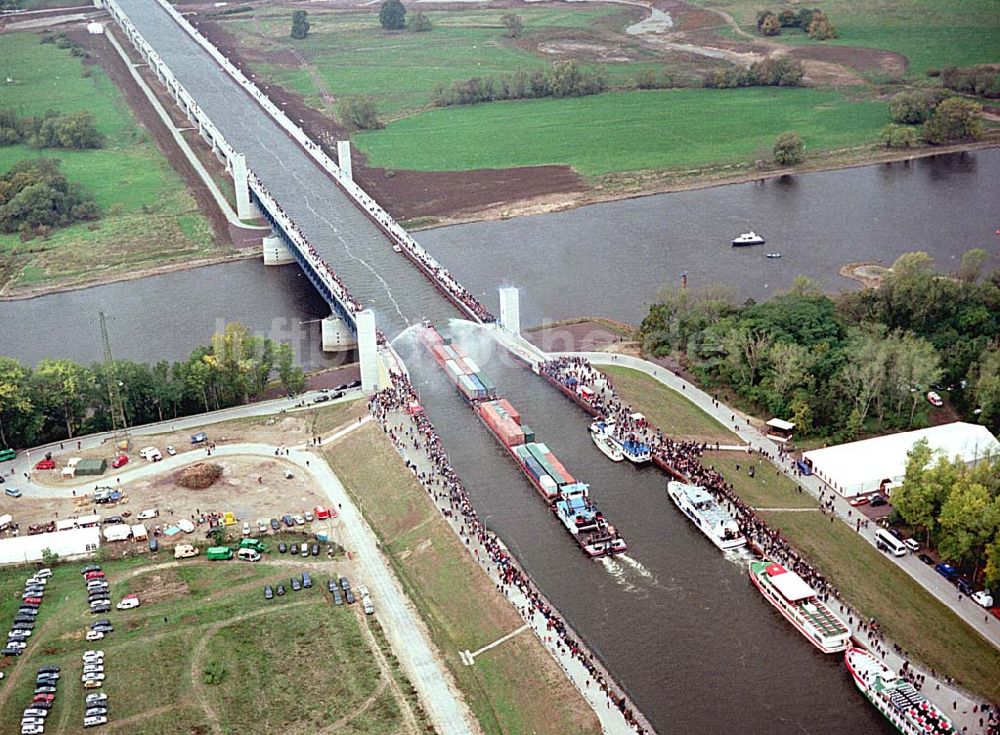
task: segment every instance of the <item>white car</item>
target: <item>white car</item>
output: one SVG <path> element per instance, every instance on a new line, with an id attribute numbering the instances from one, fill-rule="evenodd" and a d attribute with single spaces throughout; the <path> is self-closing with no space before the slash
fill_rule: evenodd
<path id="1" fill-rule="evenodd" d="M 104 658 L 93 658 L 87 659 L 86 657 L 83 661 L 85 666 L 103 666 L 104 662 Z"/>
<path id="2" fill-rule="evenodd" d="M 105 681 L 105 673 L 89 673 L 85 674 L 81 677 L 81 682 L 94 681 Z"/>
<path id="3" fill-rule="evenodd" d="M 38 578 L 46 578 L 52 576 L 52 570 L 49 568 L 44 568 L 35 572 L 34 576 Z"/>
<path id="4" fill-rule="evenodd" d="M 42 735 L 44 732 L 44 728 L 42 725 L 26 724 L 22 724 L 21 731 L 21 735 Z"/>
<path id="5" fill-rule="evenodd" d="M 242 532 L 244 536 L 249 536 L 251 533 L 251 528 L 249 523 L 248 522 L 244 522 L 242 526 Z"/>
<path id="6" fill-rule="evenodd" d="M 94 693 L 86 695 L 85 701 L 88 706 L 96 706 L 103 702 L 106 702 L 108 698 L 107 694 L 103 693 Z"/>
<path id="7" fill-rule="evenodd" d="M 22 641 L 10 639 L 7 643 L 6 647 L 12 649 L 20 649 L 22 650 L 26 648 L 26 642 Z"/>
<path id="8" fill-rule="evenodd" d="M 305 515 L 305 519 L 307 522 L 311 522 L 315 519 L 312 513 L 306 510 Z"/>
<path id="9" fill-rule="evenodd" d="M 10 631 L 9 636 L 14 637 L 30 637 L 33 631 L 29 629 L 18 629 Z"/>
<path id="10" fill-rule="evenodd" d="M 94 674 L 104 674 L 104 668 L 103 664 L 86 664 L 83 668 L 83 672 L 85 675 Z"/>
<path id="11" fill-rule="evenodd" d="M 87 650 L 83 655 L 84 657 L 95 656 L 104 657 L 104 653 L 103 650 Z"/>
<path id="12" fill-rule="evenodd" d="M 95 641 L 103 639 L 105 634 L 103 632 L 90 630 L 86 634 L 85 639 L 88 641 Z"/>
<path id="13" fill-rule="evenodd" d="M 267 519 L 257 519 L 257 528 L 259 533 L 265 533 L 268 529 L 269 525 Z"/>
<path id="14" fill-rule="evenodd" d="M 304 525 L 306 521 L 304 517 L 300 515 L 295 515 L 294 514 L 293 519 L 297 525 Z"/>
<path id="15" fill-rule="evenodd" d="M 920 544 L 915 539 L 911 538 L 907 538 L 903 540 L 904 545 L 912 552 L 915 553 L 920 550 Z"/>
<path id="16" fill-rule="evenodd" d="M 84 727 L 90 727 L 99 726 L 107 723 L 109 719 L 105 716 L 95 716 L 91 717 L 84 717 Z"/>
<path id="17" fill-rule="evenodd" d="M 974 602 L 987 609 L 992 607 L 994 603 L 994 599 L 988 590 L 981 590 L 974 593 L 971 597 Z"/>
<path id="18" fill-rule="evenodd" d="M 938 393 L 934 391 L 930 391 L 925 395 L 929 403 L 936 407 L 939 407 L 943 406 L 943 401 Z"/>
<path id="19" fill-rule="evenodd" d="M 168 455 L 173 456 L 177 453 L 175 448 L 171 445 L 167 445 L 165 449 Z"/>
<path id="20" fill-rule="evenodd" d="M 132 594 L 124 597 L 116 606 L 117 609 L 124 610 L 136 608 L 140 606 L 140 598 L 136 595 Z"/>

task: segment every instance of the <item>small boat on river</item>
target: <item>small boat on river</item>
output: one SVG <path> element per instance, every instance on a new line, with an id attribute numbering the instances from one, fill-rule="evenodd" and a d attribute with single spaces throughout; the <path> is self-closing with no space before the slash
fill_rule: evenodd
<path id="1" fill-rule="evenodd" d="M 766 241 L 752 230 L 742 234 L 731 241 L 732 246 L 747 246 L 764 244 Z"/>
<path id="2" fill-rule="evenodd" d="M 780 253 L 776 252 L 766 253 L 766 257 L 770 259 L 777 259 L 782 257 Z"/>

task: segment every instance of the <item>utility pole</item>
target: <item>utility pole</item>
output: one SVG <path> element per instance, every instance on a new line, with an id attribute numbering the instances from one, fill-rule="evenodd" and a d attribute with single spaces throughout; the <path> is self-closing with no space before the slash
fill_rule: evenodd
<path id="1" fill-rule="evenodd" d="M 101 333 L 109 397 L 109 406 L 113 430 L 115 450 L 128 449 L 130 441 L 120 389 L 120 385 L 115 368 L 106 323 L 106 314 L 102 311 L 99 312 Z"/>

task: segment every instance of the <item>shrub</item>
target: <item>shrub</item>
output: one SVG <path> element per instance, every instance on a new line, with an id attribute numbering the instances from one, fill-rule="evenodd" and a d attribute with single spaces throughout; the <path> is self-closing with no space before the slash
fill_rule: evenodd
<path id="1" fill-rule="evenodd" d="M 291 29 L 290 34 L 291 38 L 298 40 L 305 39 L 308 35 L 310 28 L 310 24 L 307 17 L 307 12 L 303 10 L 297 10 L 293 12 Z"/>
<path id="2" fill-rule="evenodd" d="M 924 138 L 928 143 L 935 144 L 978 139 L 983 134 L 983 124 L 981 118 L 982 106 L 978 103 L 958 97 L 952 97 L 941 102 L 937 107 L 924 127 Z"/>
<path id="3" fill-rule="evenodd" d="M 792 165 L 801 161 L 803 156 L 804 148 L 804 144 L 801 138 L 797 132 L 791 131 L 778 135 L 773 146 L 773 153 L 774 161 L 780 165 Z"/>
<path id="4" fill-rule="evenodd" d="M 777 15 L 782 28 L 791 28 L 798 27 L 799 23 L 798 15 L 792 9 L 784 9 Z"/>
<path id="5" fill-rule="evenodd" d="M 904 91 L 893 96 L 889 103 L 889 111 L 894 122 L 905 124 L 922 124 L 927 120 L 940 100 L 935 95 L 920 91 Z"/>
<path id="6" fill-rule="evenodd" d="M 757 16 L 757 28 L 764 36 L 775 36 L 779 34 L 782 26 L 777 15 L 770 11 L 761 11 Z"/>
<path id="7" fill-rule="evenodd" d="M 383 127 L 377 115 L 377 108 L 375 102 L 371 97 L 364 96 L 349 98 L 343 101 L 338 108 L 338 116 L 342 123 L 355 130 L 375 130 Z"/>
<path id="8" fill-rule="evenodd" d="M 416 12 L 411 18 L 408 24 L 408 29 L 413 32 L 426 32 L 432 30 L 432 25 L 430 20 L 423 12 Z"/>
<path id="9" fill-rule="evenodd" d="M 406 24 L 406 10 L 400 0 L 384 0 L 380 8 L 379 17 L 379 21 L 382 27 L 387 30 L 402 30 Z"/>
<path id="10" fill-rule="evenodd" d="M 509 38 L 519 38 L 523 32 L 523 22 L 521 16 L 511 13 L 502 15 L 501 20 L 506 29 L 505 36 Z"/>
<path id="11" fill-rule="evenodd" d="M 837 38 L 839 34 L 833 25 L 822 11 L 815 11 L 807 28 L 808 35 L 815 40 L 827 40 Z"/>
<path id="12" fill-rule="evenodd" d="M 890 123 L 884 127 L 880 133 L 880 141 L 885 147 L 893 149 L 904 149 L 916 147 L 919 143 L 920 138 L 917 129 L 911 126 L 892 124 Z"/>
<path id="13" fill-rule="evenodd" d="M 942 82 L 943 86 L 958 92 L 991 98 L 1000 98 L 1000 64 L 984 64 L 967 68 L 945 67 L 941 73 Z"/>

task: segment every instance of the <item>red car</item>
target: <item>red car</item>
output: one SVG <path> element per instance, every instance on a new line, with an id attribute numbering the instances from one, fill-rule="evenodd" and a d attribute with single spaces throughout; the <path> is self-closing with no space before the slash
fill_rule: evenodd
<path id="1" fill-rule="evenodd" d="M 999 620 L 1000 620 L 1000 606 L 996 606 L 998 607 L 994 607 L 989 610 L 990 614 L 991 614 Z"/>
<path id="2" fill-rule="evenodd" d="M 37 597 L 26 597 L 21 601 L 29 605 L 39 605 L 42 603 L 42 599 Z"/>
<path id="3" fill-rule="evenodd" d="M 54 701 L 55 695 L 51 693 L 39 693 L 34 696 L 33 702 L 50 702 Z"/>
<path id="4" fill-rule="evenodd" d="M 105 577 L 105 573 L 102 571 L 95 571 L 89 572 L 85 575 L 85 580 L 90 581 L 88 580 L 103 578 Z"/>
<path id="5" fill-rule="evenodd" d="M 863 505 L 868 504 L 870 500 L 870 498 L 866 496 L 856 496 L 848 501 L 851 506 L 856 507 Z"/>
<path id="6" fill-rule="evenodd" d="M 56 466 L 54 461 L 50 459 L 41 459 L 35 466 L 35 470 L 50 470 L 55 469 Z"/>
<path id="7" fill-rule="evenodd" d="M 116 469 L 121 467 L 128 463 L 129 459 L 127 455 L 119 455 L 114 459 L 112 463 L 112 467 Z"/>

